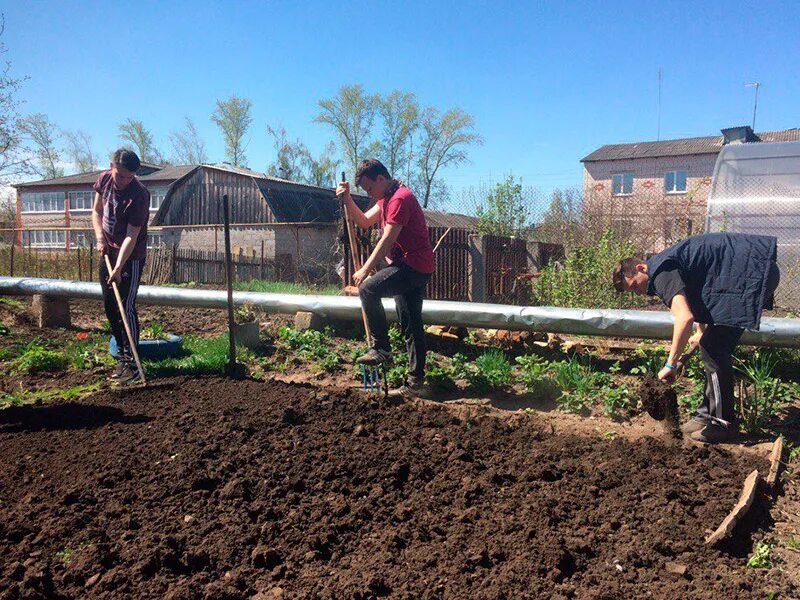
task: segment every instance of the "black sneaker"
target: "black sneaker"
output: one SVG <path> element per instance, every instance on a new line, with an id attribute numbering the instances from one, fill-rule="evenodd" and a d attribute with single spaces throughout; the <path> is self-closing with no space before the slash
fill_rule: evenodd
<path id="1" fill-rule="evenodd" d="M 417 398 L 429 400 L 436 400 L 436 395 L 431 387 L 423 383 L 417 383 L 409 381 L 399 388 L 389 391 L 389 397 L 400 397 Z"/>
<path id="2" fill-rule="evenodd" d="M 140 372 L 135 364 L 125 363 L 122 373 L 117 379 L 117 382 L 122 385 L 129 385 L 141 382 Z"/>
<path id="3" fill-rule="evenodd" d="M 681 432 L 685 435 L 690 435 L 695 432 L 703 429 L 708 424 L 708 420 L 704 418 L 699 416 L 695 416 L 681 426 Z"/>
<path id="4" fill-rule="evenodd" d="M 391 354 L 385 351 L 372 348 L 370 348 L 365 354 L 356 359 L 356 363 L 371 366 L 377 366 L 390 361 L 391 359 Z"/>
<path id="5" fill-rule="evenodd" d="M 703 429 L 696 431 L 689 436 L 692 440 L 708 444 L 724 443 L 737 441 L 740 436 L 735 426 L 724 426 L 713 423 L 708 423 Z"/>
<path id="6" fill-rule="evenodd" d="M 118 380 L 125 372 L 128 367 L 128 363 L 123 359 L 119 359 L 115 367 L 114 372 L 108 377 L 113 380 Z"/>

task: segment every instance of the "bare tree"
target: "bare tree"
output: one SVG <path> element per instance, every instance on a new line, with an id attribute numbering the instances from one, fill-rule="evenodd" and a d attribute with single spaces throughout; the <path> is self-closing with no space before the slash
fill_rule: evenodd
<path id="1" fill-rule="evenodd" d="M 216 108 L 210 119 L 222 130 L 225 143 L 226 156 L 234 166 L 243 166 L 246 162 L 245 152 L 247 144 L 243 140 L 252 122 L 251 110 L 252 102 L 248 99 L 234 95 L 226 100 L 217 100 Z"/>
<path id="2" fill-rule="evenodd" d="M 61 159 L 60 152 L 56 145 L 56 141 L 59 136 L 57 129 L 44 113 L 36 113 L 19 120 L 18 126 L 21 132 L 30 142 L 36 159 L 32 167 L 41 179 L 51 179 L 64 176 L 64 168 L 59 164 Z"/>
<path id="3" fill-rule="evenodd" d="M 142 121 L 129 118 L 119 125 L 119 132 L 118 137 L 124 141 L 129 142 L 135 146 L 141 161 L 156 164 L 162 164 L 164 161 L 163 156 L 155 146 L 154 139 L 152 133 L 144 127 Z"/>
<path id="4" fill-rule="evenodd" d="M 18 109 L 20 102 L 17 98 L 17 93 L 28 77 L 15 77 L 11 75 L 11 62 L 3 59 L 0 66 L 0 184 L 8 183 L 11 178 L 32 173 L 29 151 L 25 146 L 18 126 L 19 122 Z M 0 38 L 4 32 L 5 26 L 5 18 L 0 13 Z M 4 43 L 0 40 L 0 56 L 6 53 L 7 49 Z"/>
<path id="5" fill-rule="evenodd" d="M 321 112 L 314 118 L 314 122 L 330 124 L 339 135 L 341 151 L 346 160 L 355 170 L 359 162 L 363 157 L 367 148 L 379 101 L 379 96 L 373 95 L 365 95 L 361 84 L 342 86 L 339 90 L 338 95 L 331 99 L 317 101 Z"/>
<path id="6" fill-rule="evenodd" d="M 75 131 L 62 131 L 63 135 L 66 141 L 66 149 L 71 161 L 75 166 L 76 172 L 81 173 L 90 172 L 96 170 L 98 162 L 97 156 L 94 153 L 92 147 L 92 138 L 85 132 L 80 129 Z"/>
<path id="7" fill-rule="evenodd" d="M 389 171 L 393 176 L 397 176 L 409 159 L 409 142 L 413 133 L 419 127 L 419 105 L 413 93 L 396 90 L 380 100 L 378 109 L 383 121 L 383 126 L 380 155 L 382 156 Z"/>
<path id="8" fill-rule="evenodd" d="M 304 162 L 306 157 L 309 153 L 307 148 L 301 140 L 290 141 L 284 127 L 277 129 L 267 126 L 267 132 L 273 139 L 273 144 L 276 151 L 276 159 L 267 166 L 267 174 L 272 176 L 294 181 L 305 181 Z"/>
<path id="9" fill-rule="evenodd" d="M 441 168 L 458 166 L 468 160 L 466 150 L 468 146 L 483 144 L 482 138 L 474 132 L 474 118 L 460 109 L 451 109 L 442 114 L 434 107 L 427 107 L 424 112 L 421 121 L 423 135 L 421 140 L 417 163 L 423 190 L 423 207 L 427 208 L 436 176 Z"/>
<path id="10" fill-rule="evenodd" d="M 173 159 L 176 164 L 195 165 L 207 162 L 208 158 L 206 152 L 205 143 L 200 136 L 193 121 L 187 115 L 184 122 L 184 129 L 170 133 L 170 140 L 173 150 Z"/>

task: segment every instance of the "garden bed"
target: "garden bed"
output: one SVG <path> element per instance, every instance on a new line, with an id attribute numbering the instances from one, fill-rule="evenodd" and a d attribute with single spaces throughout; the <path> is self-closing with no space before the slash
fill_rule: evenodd
<path id="1" fill-rule="evenodd" d="M 208 378 L 179 379 L 171 389 L 99 393 L 78 403 L 59 401 L 43 406 L 12 407 L 0 413 L 0 452 L 8 466 L 0 475 L 0 552 L 4 557 L 0 581 L 1 597 L 93 597 L 245 598 L 261 592 L 284 598 L 557 598 L 674 598 L 795 596 L 793 584 L 779 570 L 745 569 L 750 539 L 746 529 L 731 548 L 706 548 L 702 539 L 729 511 L 749 470 L 766 466 L 764 459 L 712 448 L 677 448 L 651 438 L 636 442 L 593 436 L 553 435 L 536 415 L 517 414 L 509 418 L 478 408 L 456 416 L 444 406 L 390 403 L 351 392 L 331 393 L 304 386 Z"/>

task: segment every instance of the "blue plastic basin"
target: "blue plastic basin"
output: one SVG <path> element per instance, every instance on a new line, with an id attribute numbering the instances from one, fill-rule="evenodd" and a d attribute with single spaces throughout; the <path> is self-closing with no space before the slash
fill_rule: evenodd
<path id="1" fill-rule="evenodd" d="M 170 335 L 166 340 L 140 340 L 138 348 L 140 359 L 157 360 L 162 360 L 166 358 L 176 356 L 181 352 L 182 344 L 182 336 Z M 116 340 L 112 335 L 109 345 L 109 351 L 114 358 L 119 358 L 119 350 L 117 346 Z"/>

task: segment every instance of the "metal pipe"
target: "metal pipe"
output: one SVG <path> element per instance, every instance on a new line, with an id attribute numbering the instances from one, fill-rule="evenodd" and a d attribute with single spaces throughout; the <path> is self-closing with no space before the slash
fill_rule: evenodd
<path id="1" fill-rule="evenodd" d="M 429 324 L 536 331 L 589 336 L 671 339 L 673 319 L 667 311 L 604 310 L 522 306 L 426 300 L 423 306 L 423 320 Z M 313 312 L 327 318 L 353 320 L 362 318 L 359 298 L 342 296 L 281 294 L 238 291 L 233 293 L 233 302 L 237 305 L 248 303 L 268 313 L 292 314 L 299 311 Z M 99 283 L 51 279 L 0 277 L 0 295 L 28 295 L 39 294 L 56 297 L 103 299 Z M 223 309 L 227 308 L 226 291 L 152 286 L 140 286 L 137 298 L 140 303 L 148 304 Z M 776 318 L 762 318 L 760 331 L 746 331 L 742 339 L 743 344 L 762 346 L 800 348 L 800 319 Z M 396 320 L 394 300 L 384 298 L 383 303 L 390 320 Z"/>

